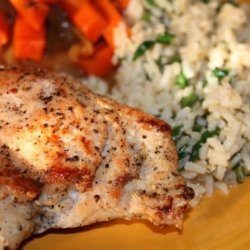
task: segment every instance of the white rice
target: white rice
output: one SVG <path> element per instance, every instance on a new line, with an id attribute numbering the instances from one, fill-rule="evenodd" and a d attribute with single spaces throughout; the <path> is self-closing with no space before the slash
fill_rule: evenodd
<path id="1" fill-rule="evenodd" d="M 181 159 L 179 167 L 189 186 L 194 189 L 196 196 L 191 204 L 196 205 L 204 194 L 212 195 L 216 188 L 228 194 L 228 186 L 235 184 L 237 180 L 234 168 L 238 166 L 243 167 L 246 173 L 250 173 L 250 23 L 248 19 L 250 11 L 246 5 L 234 5 L 226 1 L 210 0 L 207 4 L 199 0 L 177 0 L 173 1 L 155 0 L 156 6 L 150 6 L 145 0 L 131 0 L 125 15 L 131 27 L 132 36 L 128 36 L 125 25 L 121 24 L 116 30 L 115 36 L 116 48 L 113 60 L 114 64 L 119 64 L 115 78 L 116 84 L 110 95 L 119 101 L 142 109 L 165 120 L 173 127 L 180 126 L 181 137 L 176 141 L 177 149 L 181 150 L 184 146 L 186 155 Z M 170 45 L 156 44 L 136 60 L 132 59 L 137 48 L 145 41 L 154 39 L 166 31 L 176 36 Z M 195 144 L 200 141 L 204 133 L 215 130 L 217 128 L 219 132 L 202 143 L 198 152 L 198 159 L 194 161 L 190 160 L 190 154 L 194 149 Z M 87 81 L 93 89 L 103 94 L 108 93 L 104 83 L 92 78 Z M 194 92 L 199 98 L 192 107 L 182 107 L 180 100 Z M 183 89 L 176 85 L 176 79 L 182 70 L 190 85 Z M 228 74 L 220 80 L 213 74 L 215 67 L 228 70 Z M 181 56 L 182 62 L 171 62 L 172 58 L 177 54 Z M 201 131 L 194 131 L 194 126 L 197 122 L 201 127 Z M 146 12 L 151 21 L 144 21 L 142 17 Z"/>

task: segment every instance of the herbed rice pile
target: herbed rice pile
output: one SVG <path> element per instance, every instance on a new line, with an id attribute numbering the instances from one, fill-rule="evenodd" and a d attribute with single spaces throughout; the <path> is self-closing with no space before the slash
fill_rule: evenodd
<path id="1" fill-rule="evenodd" d="M 243 182 L 250 171 L 250 27 L 248 7 L 231 1 L 205 0 L 131 0 L 126 13 L 127 20 L 131 26 L 131 33 L 129 37 L 125 25 L 121 24 L 115 32 L 116 49 L 113 63 L 119 64 L 115 78 L 116 84 L 110 95 L 117 100 L 132 106 L 138 107 L 168 122 L 173 127 L 173 134 L 179 154 L 179 169 L 187 181 L 188 185 L 194 189 L 196 196 L 192 202 L 194 206 L 204 194 L 211 195 L 216 187 L 228 194 L 228 187 L 238 182 Z M 103 94 L 107 93 L 107 88 L 97 79 L 92 78 L 87 81 L 95 90 L 99 90 Z"/>

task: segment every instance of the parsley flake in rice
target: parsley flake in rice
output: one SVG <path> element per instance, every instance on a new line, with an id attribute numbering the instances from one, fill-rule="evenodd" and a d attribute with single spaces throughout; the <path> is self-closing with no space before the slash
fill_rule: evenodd
<path id="1" fill-rule="evenodd" d="M 122 24 L 115 30 L 115 41 L 116 47 L 113 62 L 118 64 L 114 87 L 109 94 L 118 101 L 140 108 L 168 122 L 173 128 L 173 135 L 179 154 L 179 167 L 189 186 L 193 188 L 196 195 L 191 204 L 196 205 L 204 194 L 211 194 L 216 187 L 223 185 L 223 191 L 227 192 L 230 185 L 243 182 L 250 171 L 250 35 L 246 31 L 250 29 L 250 25 L 247 15 L 250 7 L 240 4 L 232 4 L 232 1 L 212 0 L 207 1 L 195 0 L 182 0 L 168 1 L 156 0 L 152 1 L 144 0 L 131 0 L 125 14 L 131 25 L 131 36 L 127 34 L 126 26 Z"/>

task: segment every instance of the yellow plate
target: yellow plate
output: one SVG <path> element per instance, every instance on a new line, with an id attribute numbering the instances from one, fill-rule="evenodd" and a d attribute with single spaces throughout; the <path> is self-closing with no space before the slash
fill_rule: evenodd
<path id="1" fill-rule="evenodd" d="M 44 235 L 27 242 L 22 249 L 25 250 L 46 250 L 50 249 L 63 250 L 133 250 L 169 250 L 176 249 L 180 250 L 195 249 L 225 249 L 229 250 L 244 249 L 250 249 L 250 216 L 249 212 L 250 204 L 250 198 L 248 190 L 250 189 L 250 179 L 245 183 L 231 189 L 230 194 L 226 196 L 218 191 L 214 196 L 205 198 L 195 209 L 189 213 L 184 223 L 184 228 L 182 233 L 178 232 L 172 228 L 166 229 L 159 229 L 148 224 L 136 221 L 136 222 L 117 221 L 86 227 L 76 231 L 63 231 Z"/>
<path id="2" fill-rule="evenodd" d="M 165 229 L 165 230 L 154 227 L 148 223 L 136 222 L 117 221 L 105 223 L 101 223 L 97 225 L 84 227 L 83 229 L 61 231 L 60 233 L 52 233 L 44 235 L 26 242 L 23 246 L 22 250 L 47 250 L 51 249 L 62 250 L 200 250 L 225 250 L 245 250 L 250 249 L 250 238 L 249 234 L 250 230 L 250 198 L 248 190 L 250 189 L 250 178 L 245 183 L 231 189 L 230 195 L 225 195 L 218 192 L 210 198 L 204 198 L 200 204 L 188 214 L 185 220 L 183 232 L 179 232 L 172 228 Z M 241 0 L 241 2 L 250 2 L 250 0 Z"/>

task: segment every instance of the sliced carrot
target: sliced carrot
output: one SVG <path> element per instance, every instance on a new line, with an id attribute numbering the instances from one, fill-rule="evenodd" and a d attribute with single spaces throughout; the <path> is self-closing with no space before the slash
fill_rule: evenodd
<path id="1" fill-rule="evenodd" d="M 110 24 L 105 30 L 103 33 L 103 36 L 105 40 L 113 51 L 114 51 L 115 47 L 114 34 L 114 30 L 117 26 L 112 24 L 112 25 Z"/>
<path id="2" fill-rule="evenodd" d="M 82 2 L 82 0 L 60 0 L 58 3 L 68 14 L 72 19 L 74 15 L 75 15 L 77 11 L 80 7 Z"/>
<path id="3" fill-rule="evenodd" d="M 96 42 L 100 37 L 105 28 L 107 23 L 103 16 L 102 16 L 92 3 L 88 0 L 82 0 L 82 3 L 80 8 L 75 15 L 73 19 L 73 20 L 75 24 L 86 37 L 88 39 L 92 42 Z"/>
<path id="4" fill-rule="evenodd" d="M 108 20 L 108 24 L 104 31 L 103 32 L 103 36 L 106 41 L 113 50 L 115 48 L 114 39 L 114 30 L 117 26 L 123 19 L 121 15 L 118 11 L 113 3 L 109 0 L 96 0 L 95 5 L 96 3 L 97 8 L 103 13 L 104 17 Z"/>
<path id="5" fill-rule="evenodd" d="M 46 42 L 45 33 L 45 29 L 43 25 L 39 30 L 35 29 L 27 24 L 27 23 L 23 18 L 18 16 L 16 19 L 14 24 L 13 43 L 14 54 L 16 58 L 21 59 L 30 59 L 38 61 L 42 58 L 45 47 Z"/>
<path id="6" fill-rule="evenodd" d="M 2 46 L 8 43 L 9 39 L 9 26 L 7 21 L 4 15 L 0 12 L 0 46 Z"/>
<path id="7" fill-rule="evenodd" d="M 113 54 L 112 50 L 109 46 L 105 45 L 105 46 L 98 47 L 93 55 L 89 57 L 84 57 L 80 59 L 79 64 L 85 72 L 86 74 L 91 75 L 95 75 L 101 77 L 105 77 L 111 74 L 114 68 L 111 62 Z"/>
<path id="8" fill-rule="evenodd" d="M 98 9 L 102 12 L 104 16 L 109 22 L 110 23 L 115 24 L 119 23 L 123 19 L 121 15 L 118 11 L 113 3 L 109 0 L 96 0 L 94 2 Z"/>
<path id="9" fill-rule="evenodd" d="M 46 17 L 49 12 L 49 8 L 46 4 L 41 1 L 37 0 L 9 0 L 17 11 L 28 24 L 35 29 L 38 30 L 42 27 Z"/>

